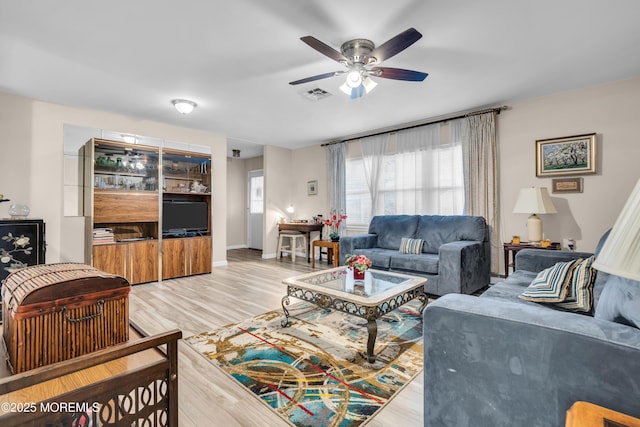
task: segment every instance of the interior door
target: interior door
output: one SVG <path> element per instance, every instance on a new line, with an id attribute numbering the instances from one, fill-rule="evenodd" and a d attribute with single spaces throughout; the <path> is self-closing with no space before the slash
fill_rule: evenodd
<path id="1" fill-rule="evenodd" d="M 254 170 L 248 172 L 248 232 L 248 247 L 254 249 L 263 250 L 263 223 L 264 201 L 264 174 L 263 170 Z"/>

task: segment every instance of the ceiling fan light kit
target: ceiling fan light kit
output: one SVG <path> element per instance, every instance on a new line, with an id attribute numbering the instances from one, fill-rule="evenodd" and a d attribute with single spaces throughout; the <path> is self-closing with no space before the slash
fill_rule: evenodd
<path id="1" fill-rule="evenodd" d="M 177 111 L 184 115 L 190 114 L 197 106 L 198 105 L 194 102 L 189 100 L 183 99 L 175 99 L 171 101 Z"/>
<path id="2" fill-rule="evenodd" d="M 374 43 L 367 39 L 355 39 L 343 43 L 339 52 L 321 41 L 311 36 L 302 37 L 301 40 L 316 50 L 346 67 L 347 71 L 337 71 L 318 75 L 290 82 L 291 86 L 310 82 L 339 75 L 346 74 L 345 82 L 340 86 L 340 90 L 354 99 L 360 97 L 374 89 L 378 85 L 369 76 L 373 76 L 390 79 L 408 81 L 423 81 L 429 74 L 411 70 L 375 66 L 381 62 L 403 51 L 422 37 L 421 33 L 413 28 L 409 28 L 376 48 Z"/>

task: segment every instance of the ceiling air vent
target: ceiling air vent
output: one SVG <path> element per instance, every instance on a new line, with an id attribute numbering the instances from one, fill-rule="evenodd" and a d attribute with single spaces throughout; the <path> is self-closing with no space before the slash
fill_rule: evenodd
<path id="1" fill-rule="evenodd" d="M 308 99 L 316 101 L 326 98 L 332 95 L 332 94 L 320 88 L 316 88 L 308 90 L 301 92 L 302 96 Z"/>

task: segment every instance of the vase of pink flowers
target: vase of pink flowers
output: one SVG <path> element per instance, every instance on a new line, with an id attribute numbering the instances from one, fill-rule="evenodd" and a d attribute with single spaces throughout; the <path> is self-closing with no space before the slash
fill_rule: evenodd
<path id="1" fill-rule="evenodd" d="M 346 260 L 345 265 L 347 265 L 349 269 L 353 271 L 354 280 L 364 280 L 365 276 L 365 271 L 370 268 L 372 264 L 371 260 L 364 255 L 356 255 L 348 254 Z"/>
<path id="2" fill-rule="evenodd" d="M 324 220 L 324 225 L 329 228 L 329 237 L 331 241 L 335 242 L 339 241 L 340 237 L 340 227 L 343 221 L 347 220 L 347 216 L 343 214 L 338 214 L 335 209 L 330 212 L 328 219 Z"/>

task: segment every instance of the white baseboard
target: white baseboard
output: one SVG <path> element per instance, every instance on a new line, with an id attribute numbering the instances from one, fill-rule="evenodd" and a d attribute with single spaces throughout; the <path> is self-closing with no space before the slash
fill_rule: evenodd
<path id="1" fill-rule="evenodd" d="M 278 254 L 276 253 L 272 253 L 274 254 L 263 254 L 262 257 L 264 259 L 268 259 L 277 258 Z M 296 251 L 296 258 L 306 258 L 307 256 L 305 253 Z M 289 258 L 292 256 L 289 254 L 283 254 L 284 259 L 285 258 Z"/>
<path id="2" fill-rule="evenodd" d="M 235 245 L 227 246 L 227 250 L 241 249 L 245 249 L 249 247 L 248 246 L 247 244 L 242 244 L 240 245 Z"/>
<path id="3" fill-rule="evenodd" d="M 228 263 L 225 259 L 224 261 L 221 261 L 213 262 L 212 266 L 215 268 L 216 267 L 223 267 L 228 265 Z"/>

